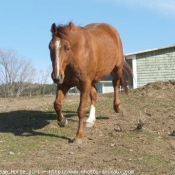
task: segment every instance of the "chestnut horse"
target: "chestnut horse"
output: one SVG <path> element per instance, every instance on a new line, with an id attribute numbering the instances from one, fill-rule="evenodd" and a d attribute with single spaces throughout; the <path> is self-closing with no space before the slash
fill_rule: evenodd
<path id="1" fill-rule="evenodd" d="M 91 103 L 90 114 L 86 122 L 86 127 L 92 127 L 96 119 L 95 116 L 95 107 L 97 99 L 97 93 L 95 83 L 103 79 L 110 74 L 111 74 L 113 78 L 114 96 L 114 108 L 115 112 L 119 112 L 120 108 L 120 103 L 118 95 L 119 87 L 122 86 L 127 90 L 127 86 L 125 77 L 126 73 L 130 68 L 124 60 L 123 50 L 121 40 L 119 35 L 115 28 L 110 25 L 103 23 L 96 23 L 90 24 L 84 27 L 76 26 L 71 22 L 67 25 L 60 25 L 56 26 L 54 22 L 51 27 L 52 38 L 49 45 L 51 61 L 52 61 L 53 72 L 52 72 L 51 76 L 54 82 L 57 83 L 57 89 L 56 98 L 54 104 L 54 108 L 56 112 L 57 116 L 58 125 L 62 127 L 67 124 L 67 119 L 63 116 L 61 112 L 62 106 L 62 102 L 65 96 L 69 89 L 75 86 L 79 89 L 80 93 L 80 101 L 78 109 L 79 124 L 75 139 L 72 141 L 76 143 L 81 143 L 84 133 L 84 119 L 86 115 L 86 105 L 90 95 Z"/>

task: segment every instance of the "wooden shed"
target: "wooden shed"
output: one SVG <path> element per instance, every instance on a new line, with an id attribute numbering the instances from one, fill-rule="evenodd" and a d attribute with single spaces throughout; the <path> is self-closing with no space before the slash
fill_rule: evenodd
<path id="1" fill-rule="evenodd" d="M 112 76 L 110 75 L 103 80 L 97 83 L 96 84 L 97 91 L 100 93 L 107 93 L 114 92 L 114 90 L 112 84 Z"/>
<path id="2" fill-rule="evenodd" d="M 138 52 L 130 53 L 125 55 L 125 60 L 128 62 L 132 69 L 134 74 L 133 81 L 131 86 L 134 88 L 141 87 L 147 84 L 147 83 L 159 81 L 175 80 L 175 45 L 171 45 L 173 46 L 169 46 L 161 48 L 152 49 Z"/>

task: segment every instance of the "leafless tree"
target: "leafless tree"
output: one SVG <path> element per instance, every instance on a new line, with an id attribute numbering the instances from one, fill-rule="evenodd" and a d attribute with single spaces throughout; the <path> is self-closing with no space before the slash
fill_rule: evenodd
<path id="1" fill-rule="evenodd" d="M 51 74 L 51 66 L 50 66 L 45 70 L 40 70 L 38 74 L 38 83 L 41 84 L 47 84 Z"/>
<path id="2" fill-rule="evenodd" d="M 15 51 L 11 49 L 6 50 L 8 51 L 3 51 L 0 47 L 0 84 L 5 88 L 3 88 L 3 92 L 5 97 L 14 96 L 19 96 L 22 91 L 25 84 L 26 83 L 31 83 L 34 79 L 36 73 L 36 69 L 35 69 L 30 61 L 24 58 L 19 58 Z"/>
<path id="3" fill-rule="evenodd" d="M 46 83 L 47 84 L 51 74 L 51 66 L 49 66 L 45 71 L 41 70 L 39 71 L 38 76 L 38 84 L 42 85 L 42 94 L 45 94 Z"/>

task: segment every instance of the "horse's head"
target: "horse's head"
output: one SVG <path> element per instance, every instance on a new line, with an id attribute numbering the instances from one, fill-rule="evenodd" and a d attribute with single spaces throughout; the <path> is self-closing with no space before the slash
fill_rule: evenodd
<path id="1" fill-rule="evenodd" d="M 54 24 L 52 24 L 51 30 L 52 34 L 52 38 L 49 44 L 50 55 L 52 63 L 53 71 L 51 75 L 52 78 L 55 83 L 57 83 L 62 84 L 64 80 L 65 75 L 64 72 L 67 64 L 68 64 L 70 56 L 70 45 L 69 41 L 63 38 L 58 35 L 57 28 L 57 27 L 54 22 Z"/>

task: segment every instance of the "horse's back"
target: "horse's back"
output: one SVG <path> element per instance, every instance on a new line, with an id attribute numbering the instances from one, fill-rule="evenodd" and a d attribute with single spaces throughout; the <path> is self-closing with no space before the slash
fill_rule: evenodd
<path id="1" fill-rule="evenodd" d="M 123 54 L 123 50 L 121 40 L 118 31 L 112 26 L 108 24 L 104 23 L 93 23 L 88 25 L 84 27 L 92 36 L 92 40 L 96 40 L 95 41 L 99 47 L 105 47 L 105 50 L 108 52 L 112 51 L 113 52 L 117 52 L 116 54 L 120 53 Z M 99 48 L 102 49 L 104 48 Z"/>
<path id="2" fill-rule="evenodd" d="M 116 29 L 110 25 L 105 23 L 93 23 L 86 26 L 85 25 L 85 29 L 92 35 L 91 40 L 96 44 L 93 44 L 93 49 L 95 53 L 97 61 L 97 75 L 95 79 L 101 79 L 110 74 L 116 65 L 118 64 L 118 66 L 122 66 L 123 62 L 123 52 L 122 45 L 119 34 L 118 33 Z"/>
<path id="3" fill-rule="evenodd" d="M 106 23 L 91 23 L 93 24 L 89 24 L 84 27 L 86 29 L 93 35 L 97 37 L 107 35 L 113 37 L 115 39 L 116 39 L 120 38 L 118 33 L 116 29 L 112 26 Z"/>

